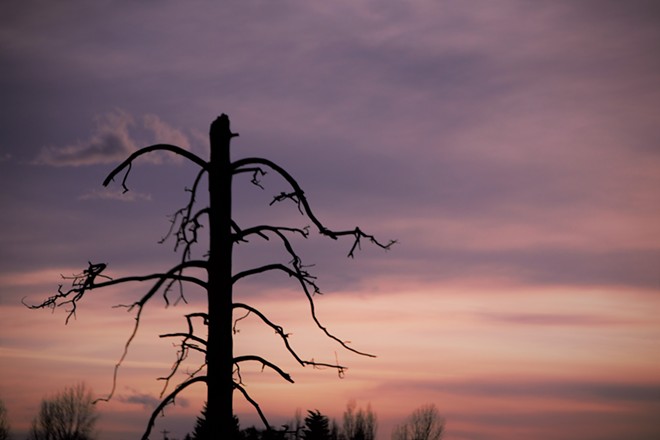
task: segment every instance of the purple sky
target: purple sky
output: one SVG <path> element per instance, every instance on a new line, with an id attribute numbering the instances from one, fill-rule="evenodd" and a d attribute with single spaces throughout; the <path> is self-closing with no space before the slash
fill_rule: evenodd
<path id="1" fill-rule="evenodd" d="M 263 306 L 294 332 L 305 356 L 333 361 L 335 353 L 351 368 L 342 382 L 333 373 L 301 368 L 280 353 L 272 353 L 297 380 L 293 386 L 256 370 L 249 387 L 275 421 L 290 419 L 296 409 L 317 409 L 338 419 L 350 398 L 365 408 L 369 402 L 380 419 L 379 440 L 389 439 L 391 427 L 421 404 L 435 403 L 447 420 L 447 440 L 508 439 L 657 439 L 660 431 L 660 135 L 660 7 L 654 1 L 396 1 L 51 2 L 27 0 L 0 4 L 0 186 L 0 396 L 18 433 L 28 425 L 42 397 L 83 379 L 100 395 L 108 392 L 113 368 L 130 328 L 132 317 L 110 306 L 136 298 L 145 286 L 88 297 L 74 322 L 64 326 L 65 312 L 28 311 L 19 301 L 37 302 L 55 291 L 61 275 L 80 271 L 89 260 L 106 262 L 114 277 L 163 270 L 178 261 L 169 244 L 156 244 L 168 228 L 167 216 L 182 206 L 196 169 L 163 154 L 132 169 L 129 193 L 122 196 L 119 183 L 106 190 L 101 184 L 106 174 L 134 149 L 158 142 L 174 143 L 206 158 L 208 125 L 220 113 L 228 114 L 239 137 L 232 142 L 233 157 L 262 156 L 279 163 L 300 181 L 319 216 L 332 228 L 345 229 L 359 225 L 380 238 L 400 240 L 390 253 L 365 246 L 354 261 L 345 258 L 350 242 L 332 243 L 317 237 L 297 244 L 305 261 L 312 263 L 325 295 L 318 300 L 320 317 L 334 331 L 379 358 L 362 360 L 326 342 L 311 324 L 299 292 L 285 280 L 265 278 L 246 283 L 242 296 Z M 101 406 L 101 440 L 137 437 L 172 360 L 173 348 L 157 337 L 159 329 L 178 324 L 189 306 L 164 310 L 157 302 L 119 380 L 118 398 Z M 262 191 L 240 178 L 236 181 L 235 213 L 241 224 L 304 222 L 293 206 L 267 207 L 271 196 L 287 188 L 273 175 L 268 175 Z M 203 390 L 196 391 L 159 423 L 181 437 L 199 410 Z M 276 247 L 256 242 L 237 250 L 237 268 L 285 258 Z M 278 346 L 255 320 L 237 336 L 237 346 L 267 352 Z M 247 425 L 258 421 L 237 395 L 238 410 Z"/>

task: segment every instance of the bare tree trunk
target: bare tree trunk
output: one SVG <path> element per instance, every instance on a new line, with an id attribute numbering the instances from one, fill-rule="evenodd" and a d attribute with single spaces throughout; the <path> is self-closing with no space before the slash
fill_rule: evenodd
<path id="1" fill-rule="evenodd" d="M 223 114 L 212 123 L 210 133 L 211 155 L 209 175 L 210 209 L 210 249 L 208 271 L 208 324 L 207 357 L 208 366 L 207 411 L 206 418 L 209 428 L 209 433 L 215 438 L 230 438 L 233 419 L 232 399 L 233 391 L 232 303 L 232 247 L 231 224 L 231 190 L 232 174 L 230 156 L 230 141 L 233 136 L 230 129 L 228 117 Z"/>

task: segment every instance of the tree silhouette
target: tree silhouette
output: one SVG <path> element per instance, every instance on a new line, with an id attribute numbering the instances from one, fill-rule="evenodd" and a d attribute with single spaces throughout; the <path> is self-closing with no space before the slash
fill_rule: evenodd
<path id="1" fill-rule="evenodd" d="M 439 440 L 443 437 L 445 423 L 438 410 L 434 404 L 427 404 L 418 408 L 407 418 L 405 422 L 395 428 L 392 437 L 393 440 Z"/>
<path id="2" fill-rule="evenodd" d="M 308 409 L 308 415 L 305 419 L 305 427 L 303 431 L 303 440 L 330 440 L 330 435 L 329 420 L 327 416 L 321 414 L 319 410 L 313 411 Z"/>
<path id="3" fill-rule="evenodd" d="M 8 421 L 7 412 L 4 403 L 0 398 L 0 440 L 9 440 L 10 436 L 10 426 Z"/>
<path id="4" fill-rule="evenodd" d="M 95 438 L 94 428 L 97 418 L 91 393 L 82 382 L 74 387 L 68 387 L 63 391 L 50 398 L 43 399 L 38 414 L 33 421 L 28 440 L 91 440 Z"/>
<path id="5" fill-rule="evenodd" d="M 239 135 L 231 132 L 229 118 L 224 113 L 210 125 L 210 161 L 205 160 L 181 147 L 168 144 L 156 144 L 136 151 L 109 173 L 102 185 L 106 186 L 123 172 L 121 184 L 124 192 L 128 191 L 126 184 L 133 162 L 145 154 L 162 151 L 182 156 L 200 167 L 190 191 L 189 203 L 174 214 L 170 231 L 166 237 L 175 240 L 175 249 L 181 250 L 181 261 L 165 272 L 114 278 L 107 276 L 105 263 L 90 263 L 82 273 L 71 277 L 71 286 L 65 290 L 61 285 L 57 293 L 32 308 L 52 308 L 63 305 L 69 306 L 67 321 L 76 313 L 76 305 L 88 291 L 129 282 L 153 282 L 151 287 L 142 297 L 124 307 L 135 313 L 135 324 L 114 371 L 113 386 L 106 400 L 111 399 L 116 386 L 117 370 L 127 355 L 128 349 L 139 328 L 141 315 L 149 302 L 160 291 L 168 304 L 168 292 L 177 285 L 182 296 L 184 285 L 193 284 L 207 291 L 207 310 L 185 315 L 187 331 L 165 334 L 160 337 L 180 338 L 179 352 L 165 384 L 173 377 L 191 350 L 203 353 L 206 362 L 164 397 L 151 415 L 142 439 L 148 438 L 158 415 L 181 391 L 200 381 L 207 385 L 207 419 L 209 432 L 229 437 L 233 427 L 233 391 L 237 390 L 256 410 L 268 430 L 270 425 L 258 404 L 246 391 L 240 375 L 240 366 L 247 362 L 257 362 L 279 374 L 286 381 L 293 382 L 292 378 L 277 365 L 258 355 L 233 356 L 234 309 L 254 315 L 278 334 L 290 355 L 302 366 L 322 366 L 334 368 L 342 375 L 345 367 L 336 363 L 324 363 L 301 358 L 290 344 L 287 333 L 258 309 L 244 303 L 233 302 L 232 293 L 234 285 L 244 278 L 268 272 L 281 272 L 298 282 L 309 303 L 311 317 L 316 326 L 345 349 L 364 356 L 373 356 L 356 350 L 330 332 L 317 318 L 313 296 L 320 291 L 315 279 L 294 249 L 289 238 L 295 235 L 308 238 L 309 229 L 264 224 L 243 228 L 232 219 L 232 181 L 235 176 L 245 174 L 251 176 L 251 183 L 261 187 L 259 178 L 271 171 L 285 180 L 291 189 L 274 197 L 272 203 L 292 200 L 322 236 L 336 239 L 350 236 L 353 241 L 347 256 L 352 257 L 364 239 L 383 249 L 389 249 L 394 241 L 382 243 L 360 229 L 344 230 L 330 230 L 316 217 L 301 186 L 286 170 L 270 160 L 256 157 L 230 161 L 230 140 Z M 232 274 L 232 259 L 233 245 L 253 238 L 279 240 L 290 260 L 289 264 L 273 263 Z M 204 225 L 208 226 L 209 246 L 207 259 L 193 259 L 191 252 Z M 209 205 L 202 208 L 197 207 L 198 192 L 204 175 L 208 179 Z M 206 336 L 200 335 L 199 324 L 206 326 Z M 206 273 L 205 279 L 197 275 L 201 271 Z"/>
<path id="6" fill-rule="evenodd" d="M 209 438 L 209 434 L 207 419 L 207 408 L 205 404 L 200 416 L 196 418 L 196 423 L 193 431 L 192 438 L 195 440 L 199 440 Z"/>
<path id="7" fill-rule="evenodd" d="M 356 411 L 356 403 L 352 400 L 347 404 L 347 408 L 343 416 L 343 427 L 341 436 L 342 440 L 375 440 L 377 429 L 377 416 L 372 410 L 369 404 L 366 410 L 360 409 Z"/>
<path id="8" fill-rule="evenodd" d="M 207 408 L 206 403 L 203 408 L 199 417 L 197 417 L 193 432 L 190 440 L 201 440 L 211 438 L 211 432 L 209 429 L 209 424 L 207 420 Z M 242 438 L 240 430 L 239 418 L 235 415 L 233 417 L 233 423 L 231 433 L 231 439 L 238 439 Z"/>

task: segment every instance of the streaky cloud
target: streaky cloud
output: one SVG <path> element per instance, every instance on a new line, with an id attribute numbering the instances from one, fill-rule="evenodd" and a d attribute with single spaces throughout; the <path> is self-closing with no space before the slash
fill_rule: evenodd
<path id="1" fill-rule="evenodd" d="M 530 325 L 539 326 L 606 326 L 631 324 L 631 322 L 623 319 L 611 318 L 593 315 L 579 314 L 528 313 L 527 313 L 481 313 L 477 316 L 488 321 L 492 321 L 500 323 L 514 324 L 526 326 Z"/>
<path id="2" fill-rule="evenodd" d="M 478 378 L 470 380 L 451 381 L 437 380 L 408 381 L 390 384 L 386 387 L 405 387 L 419 388 L 444 393 L 469 396 L 484 396 L 513 399 L 517 398 L 554 399 L 577 401 L 649 403 L 660 401 L 660 385 L 657 381 L 639 382 L 617 380 L 612 382 L 574 379 L 561 380 L 557 379 L 519 379 L 494 377 L 496 378 Z"/>

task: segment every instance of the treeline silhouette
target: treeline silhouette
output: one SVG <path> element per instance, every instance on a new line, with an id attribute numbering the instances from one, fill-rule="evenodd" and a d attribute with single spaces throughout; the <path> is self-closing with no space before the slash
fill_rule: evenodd
<path id="1" fill-rule="evenodd" d="M 377 416 L 368 404 L 367 409 L 357 408 L 355 401 L 350 401 L 344 411 L 341 426 L 337 421 L 321 413 L 318 409 L 308 410 L 305 419 L 298 411 L 292 420 L 279 429 L 261 430 L 253 426 L 245 429 L 241 429 L 238 417 L 234 416 L 233 432 L 231 438 L 237 440 L 375 440 L 378 426 Z M 414 410 L 404 422 L 395 427 L 391 435 L 391 440 L 438 440 L 442 438 L 445 428 L 445 421 L 434 404 L 426 404 Z M 193 432 L 185 436 L 183 440 L 205 440 L 214 438 L 213 433 L 209 432 L 206 420 L 206 408 L 204 408 L 200 417 L 198 417 Z M 168 437 L 163 440 L 176 440 Z"/>
<path id="2" fill-rule="evenodd" d="M 238 417 L 234 416 L 233 432 L 231 438 L 237 440 L 375 440 L 377 429 L 377 416 L 368 405 L 366 409 L 356 409 L 355 401 L 350 401 L 345 409 L 341 426 L 336 421 L 321 413 L 318 409 L 308 410 L 305 419 L 298 410 L 292 419 L 278 429 L 259 429 L 253 426 L 241 430 Z M 206 405 L 197 419 L 193 432 L 185 436 L 183 440 L 204 440 L 214 438 L 206 418 L 207 417 Z M 177 440 L 168 437 L 167 440 Z"/>
<path id="3" fill-rule="evenodd" d="M 317 410 L 308 410 L 304 419 L 300 410 L 296 411 L 292 419 L 278 429 L 259 429 L 253 426 L 241 429 L 238 417 L 234 415 L 231 435 L 221 437 L 236 440 L 375 440 L 378 428 L 378 418 L 369 405 L 365 408 L 357 408 L 355 401 L 350 401 L 347 405 L 340 423 Z M 91 392 L 83 382 L 42 400 L 39 411 L 33 420 L 26 440 L 94 440 L 99 437 L 95 426 L 98 418 Z M 395 427 L 391 435 L 391 440 L 440 440 L 444 432 L 445 422 L 434 404 L 427 404 L 418 408 L 402 423 Z M 216 433 L 211 432 L 210 425 L 207 421 L 206 404 L 196 421 L 193 431 L 185 435 L 182 440 L 203 440 L 219 438 Z M 0 399 L 0 440 L 8 440 L 12 439 L 6 406 Z M 161 432 L 164 440 L 180 440 L 169 436 L 166 430 Z"/>

